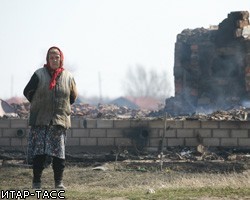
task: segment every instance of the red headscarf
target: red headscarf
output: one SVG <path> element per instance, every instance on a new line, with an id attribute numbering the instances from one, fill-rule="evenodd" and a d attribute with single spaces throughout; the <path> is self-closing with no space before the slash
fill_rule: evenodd
<path id="1" fill-rule="evenodd" d="M 56 83 L 56 79 L 64 69 L 63 67 L 63 63 L 64 57 L 62 52 L 58 47 L 54 46 L 52 48 L 51 46 L 47 52 L 46 61 L 47 63 L 43 66 L 46 67 L 52 72 L 52 77 L 50 81 L 49 89 L 51 90 L 55 87 Z M 59 68 L 55 69 L 55 70 L 50 67 L 49 60 L 49 53 L 51 49 L 57 49 L 59 51 L 60 55 L 60 64 Z"/>

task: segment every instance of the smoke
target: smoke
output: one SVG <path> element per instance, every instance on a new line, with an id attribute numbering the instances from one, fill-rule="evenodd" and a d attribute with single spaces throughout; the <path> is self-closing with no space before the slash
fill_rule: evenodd
<path id="1" fill-rule="evenodd" d="M 246 101 L 242 101 L 242 106 L 248 108 L 250 108 L 250 99 L 249 101 L 245 100 Z"/>

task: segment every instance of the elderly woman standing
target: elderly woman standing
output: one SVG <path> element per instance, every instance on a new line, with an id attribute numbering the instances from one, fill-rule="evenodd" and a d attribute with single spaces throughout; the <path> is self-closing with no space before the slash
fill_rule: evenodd
<path id="1" fill-rule="evenodd" d="M 55 188 L 60 189 L 65 189 L 63 182 L 63 174 L 65 166 L 65 153 L 66 131 L 71 125 L 70 117 L 71 111 L 71 105 L 75 102 L 77 95 L 76 85 L 72 74 L 63 68 L 63 61 L 64 59 L 62 51 L 57 47 L 50 47 L 47 53 L 46 59 L 47 63 L 41 68 L 35 71 L 35 72 L 26 86 L 23 92 L 24 95 L 31 104 L 30 108 L 29 125 L 31 126 L 28 143 L 28 154 L 33 162 L 33 181 L 32 186 L 35 190 L 41 188 L 41 179 L 42 173 L 45 167 L 46 156 L 50 156 L 53 158 L 52 162 L 52 166 L 54 174 Z"/>

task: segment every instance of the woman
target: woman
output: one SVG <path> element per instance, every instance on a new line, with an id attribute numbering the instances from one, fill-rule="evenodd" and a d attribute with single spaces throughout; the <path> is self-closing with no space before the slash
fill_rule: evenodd
<path id="1" fill-rule="evenodd" d="M 76 85 L 72 74 L 63 68 L 63 61 L 64 59 L 62 51 L 57 47 L 50 47 L 47 53 L 46 59 L 47 63 L 41 68 L 35 71 L 35 72 L 26 86 L 23 92 L 24 95 L 28 100 L 31 103 L 30 108 L 29 125 L 31 126 L 28 143 L 28 154 L 33 162 L 33 181 L 32 186 L 35 190 L 41 188 L 41 179 L 42 173 L 45 167 L 46 157 L 51 155 L 52 159 L 52 166 L 54 174 L 55 188 L 60 189 L 65 189 L 63 182 L 63 174 L 65 166 L 65 149 L 66 131 L 71 125 L 70 115 L 71 113 L 71 105 L 75 102 L 77 95 Z"/>

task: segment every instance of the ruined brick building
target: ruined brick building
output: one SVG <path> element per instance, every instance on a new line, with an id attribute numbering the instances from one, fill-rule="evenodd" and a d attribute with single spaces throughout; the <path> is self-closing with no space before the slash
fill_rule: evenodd
<path id="1" fill-rule="evenodd" d="M 177 35 L 177 39 L 175 45 L 175 58 L 174 67 L 175 89 L 175 96 L 166 100 L 166 111 L 173 114 L 191 113 L 196 112 L 198 108 L 206 111 L 220 109 L 225 109 L 233 105 L 241 105 L 250 100 L 250 36 L 249 11 L 240 11 L 238 12 L 232 12 L 217 26 L 212 26 L 208 29 L 202 28 L 192 29 L 194 30 L 186 29 Z"/>

